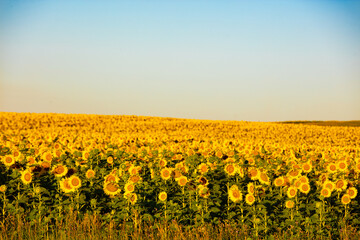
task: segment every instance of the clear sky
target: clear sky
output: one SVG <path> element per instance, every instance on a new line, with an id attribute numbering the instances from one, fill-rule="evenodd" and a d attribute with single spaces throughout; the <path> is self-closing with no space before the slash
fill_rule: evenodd
<path id="1" fill-rule="evenodd" d="M 305 120 L 360 120 L 360 1 L 334 0 L 292 0 L 216 1 L 212 0 L 124 1 L 66 0 L 62 1 L 18 0 L 0 0 L 0 112 L 47 112 L 158 116 L 205 119 L 261 121 Z"/>

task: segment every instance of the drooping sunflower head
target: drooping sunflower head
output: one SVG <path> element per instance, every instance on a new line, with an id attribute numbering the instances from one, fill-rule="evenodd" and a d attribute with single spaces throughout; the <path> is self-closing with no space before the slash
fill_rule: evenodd
<path id="1" fill-rule="evenodd" d="M 131 204 L 134 205 L 137 201 L 138 199 L 137 194 L 133 193 L 130 193 L 130 195 L 128 199 Z"/>
<path id="2" fill-rule="evenodd" d="M 249 177 L 252 178 L 250 179 L 254 181 L 259 179 L 260 175 L 260 170 L 256 168 L 249 168 L 248 173 L 249 173 Z"/>
<path id="3" fill-rule="evenodd" d="M 339 179 L 335 184 L 335 189 L 340 192 L 346 189 L 348 184 L 348 181 L 344 179 Z"/>
<path id="4" fill-rule="evenodd" d="M 259 179 L 260 183 L 268 185 L 270 185 L 270 181 L 268 175 L 264 172 L 260 172 L 259 177 Z"/>
<path id="5" fill-rule="evenodd" d="M 117 182 L 115 183 L 119 182 L 119 178 L 114 174 L 111 173 L 109 174 L 104 177 L 106 183 L 107 182 Z"/>
<path id="6" fill-rule="evenodd" d="M 68 178 L 65 178 L 61 180 L 60 183 L 60 189 L 65 193 L 69 193 L 75 191 L 75 189 L 71 186 Z"/>
<path id="7" fill-rule="evenodd" d="M 119 186 L 116 182 L 105 182 L 103 189 L 105 193 L 106 194 L 110 196 L 114 196 L 119 193 L 121 192 L 121 190 Z"/>
<path id="8" fill-rule="evenodd" d="M 68 169 L 65 165 L 59 164 L 58 164 L 54 166 L 53 167 L 51 171 L 56 177 L 62 177 L 66 175 L 68 171 Z"/>
<path id="9" fill-rule="evenodd" d="M 198 192 L 200 197 L 207 198 L 210 196 L 210 192 L 209 188 L 203 185 L 199 185 L 198 188 Z"/>

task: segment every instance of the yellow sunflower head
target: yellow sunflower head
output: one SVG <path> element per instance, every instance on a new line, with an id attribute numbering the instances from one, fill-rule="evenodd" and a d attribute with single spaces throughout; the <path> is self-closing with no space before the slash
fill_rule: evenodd
<path id="1" fill-rule="evenodd" d="M 121 192 L 121 190 L 119 186 L 116 182 L 105 182 L 103 189 L 105 193 L 106 194 L 110 196 L 114 196 L 119 193 Z"/>
<path id="2" fill-rule="evenodd" d="M 30 184 L 32 180 L 32 174 L 30 170 L 28 169 L 24 170 L 21 174 L 21 181 L 25 184 Z"/>
<path id="3" fill-rule="evenodd" d="M 75 189 L 75 190 L 80 188 L 82 184 L 81 179 L 78 177 L 74 175 L 72 175 L 69 179 L 69 183 L 71 187 Z"/>
<path id="4" fill-rule="evenodd" d="M 245 198 L 245 202 L 249 205 L 252 205 L 255 201 L 255 196 L 253 194 L 247 193 L 249 194 L 246 194 Z"/>
<path id="5" fill-rule="evenodd" d="M 167 197 L 167 193 L 164 191 L 160 193 L 159 194 L 159 200 L 162 201 L 166 201 Z"/>
<path id="6" fill-rule="evenodd" d="M 53 167 L 51 172 L 57 177 L 62 177 L 66 175 L 68 171 L 68 169 L 65 165 L 59 164 L 58 164 L 54 166 Z"/>
<path id="7" fill-rule="evenodd" d="M 232 201 L 236 203 L 236 202 L 240 202 L 241 201 L 243 197 L 241 191 L 239 190 L 237 185 L 232 185 L 229 190 L 229 197 Z"/>

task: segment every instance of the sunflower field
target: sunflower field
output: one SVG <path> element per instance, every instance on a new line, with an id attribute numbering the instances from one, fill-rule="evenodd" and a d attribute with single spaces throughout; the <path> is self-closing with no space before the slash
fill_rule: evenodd
<path id="1" fill-rule="evenodd" d="M 62 221 L 75 213 L 80 220 L 90 216 L 97 216 L 103 224 L 110 223 L 115 226 L 125 222 L 135 228 L 143 223 L 166 222 L 175 221 L 182 226 L 193 227 L 209 224 L 233 223 L 246 228 L 253 237 L 267 236 L 282 230 L 302 231 L 310 236 L 338 236 L 349 225 L 359 230 L 360 222 L 359 188 L 360 166 L 360 127 L 340 127 L 235 121 L 217 121 L 131 116 L 58 114 L 0 113 L 0 221 L 3 227 L 9 219 L 21 219 L 32 224 L 51 224 Z"/>

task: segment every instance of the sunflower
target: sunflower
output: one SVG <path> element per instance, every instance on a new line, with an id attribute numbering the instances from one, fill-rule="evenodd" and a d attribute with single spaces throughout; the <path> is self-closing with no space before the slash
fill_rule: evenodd
<path id="1" fill-rule="evenodd" d="M 309 180 L 307 176 L 301 176 L 299 179 L 300 182 L 303 183 L 309 183 Z"/>
<path id="2" fill-rule="evenodd" d="M 322 188 L 321 193 L 320 191 L 320 195 L 326 198 L 330 197 L 331 195 L 331 191 L 330 190 L 326 188 Z"/>
<path id="3" fill-rule="evenodd" d="M 250 168 L 248 172 L 251 179 L 252 180 L 254 181 L 259 179 L 260 173 L 260 171 L 256 168 Z"/>
<path id="4" fill-rule="evenodd" d="M 259 177 L 260 184 L 261 183 L 266 185 L 270 185 L 270 181 L 269 178 L 265 172 L 260 172 Z"/>
<path id="5" fill-rule="evenodd" d="M 290 209 L 294 207 L 295 205 L 294 201 L 292 200 L 287 200 L 285 203 L 286 208 Z"/>
<path id="6" fill-rule="evenodd" d="M 351 187 L 349 188 L 348 188 L 346 192 L 349 196 L 352 200 L 353 199 L 357 196 L 357 192 L 358 192 L 356 188 L 355 187 Z"/>
<path id="7" fill-rule="evenodd" d="M 166 180 L 170 179 L 171 175 L 171 170 L 168 168 L 164 168 L 160 171 L 160 175 L 162 179 Z"/>
<path id="8" fill-rule="evenodd" d="M 299 177 L 300 177 L 301 171 L 303 170 L 299 169 L 293 169 L 288 172 L 288 176 L 291 180 L 296 179 Z"/>
<path id="9" fill-rule="evenodd" d="M 162 168 L 166 167 L 167 163 L 167 161 L 163 158 L 162 157 L 159 161 L 159 166 Z M 181 163 L 176 163 L 179 164 Z"/>
<path id="10" fill-rule="evenodd" d="M 248 193 L 247 195 L 246 193 L 245 200 L 248 205 L 252 205 L 255 201 L 255 199 L 254 195 Z"/>
<path id="11" fill-rule="evenodd" d="M 337 171 L 337 165 L 335 163 L 331 163 L 327 165 L 327 171 L 330 173 L 336 173 Z"/>
<path id="12" fill-rule="evenodd" d="M 199 185 L 198 188 L 199 196 L 204 198 L 208 198 L 210 195 L 210 193 L 209 188 L 203 185 Z"/>
<path id="13" fill-rule="evenodd" d="M 220 151 L 216 151 L 215 156 L 221 159 L 223 157 L 223 153 Z"/>
<path id="14" fill-rule="evenodd" d="M 306 173 L 308 173 L 312 171 L 312 165 L 310 161 L 307 162 L 302 165 L 302 171 Z"/>
<path id="15" fill-rule="evenodd" d="M 28 184 L 31 183 L 32 179 L 32 174 L 30 170 L 28 169 L 24 170 L 21 174 L 21 180 L 24 184 Z"/>
<path id="16" fill-rule="evenodd" d="M 327 188 L 328 189 L 332 192 L 335 188 L 335 183 L 334 183 L 331 181 L 330 180 L 326 180 L 323 185 L 323 188 Z"/>
<path id="17" fill-rule="evenodd" d="M 4 162 L 5 166 L 9 167 L 13 165 L 14 163 L 15 165 L 15 158 L 11 155 L 6 155 L 3 159 L 3 164 Z"/>
<path id="18" fill-rule="evenodd" d="M 349 194 L 344 194 L 341 199 L 341 203 L 345 205 L 349 204 L 351 201 L 351 196 L 350 198 Z"/>
<path id="19" fill-rule="evenodd" d="M 208 165 L 206 163 L 202 163 L 197 167 L 199 168 L 197 168 L 201 175 L 202 173 L 202 175 L 206 173 L 207 173 L 209 169 L 208 170 Z"/>
<path id="20" fill-rule="evenodd" d="M 230 176 L 234 176 L 236 173 L 236 168 L 234 164 L 230 163 L 229 163 L 224 167 L 224 171 Z"/>
<path id="21" fill-rule="evenodd" d="M 107 159 L 106 159 L 108 164 L 112 165 L 114 161 L 113 157 L 112 156 L 108 156 Z"/>
<path id="22" fill-rule="evenodd" d="M 137 201 L 138 198 L 137 195 L 138 194 L 132 193 L 131 192 L 128 198 L 128 199 L 133 206 Z"/>
<path id="23" fill-rule="evenodd" d="M 27 164 L 30 165 L 34 165 L 36 162 L 35 157 L 31 156 L 26 159 L 27 160 Z"/>
<path id="24" fill-rule="evenodd" d="M 137 175 L 132 175 L 134 176 L 130 176 L 129 181 L 133 183 L 136 183 L 142 180 L 142 178 L 141 177 Z"/>
<path id="25" fill-rule="evenodd" d="M 131 182 L 129 182 L 125 184 L 124 189 L 125 192 L 133 192 L 135 189 L 135 185 Z"/>
<path id="26" fill-rule="evenodd" d="M 207 179 L 208 178 L 206 178 L 202 176 L 200 176 L 197 180 L 197 182 L 204 186 L 207 186 L 209 183 Z"/>
<path id="27" fill-rule="evenodd" d="M 162 201 L 166 201 L 167 197 L 167 193 L 164 191 L 160 193 L 159 194 L 159 200 Z"/>
<path id="28" fill-rule="evenodd" d="M 293 186 L 290 186 L 287 191 L 287 196 L 290 198 L 294 198 L 296 196 L 297 192 L 297 188 Z"/>
<path id="29" fill-rule="evenodd" d="M 310 189 L 310 184 L 308 183 L 301 183 L 300 187 L 299 188 L 300 192 L 307 194 L 309 193 L 311 188 Z"/>
<path id="30" fill-rule="evenodd" d="M 128 170 L 129 174 L 131 175 L 135 175 L 139 174 L 139 173 L 141 170 L 141 166 L 136 166 L 132 165 Z"/>
<path id="31" fill-rule="evenodd" d="M 355 168 L 354 166 L 355 172 L 360 173 L 360 159 L 358 159 L 355 164 Z"/>
<path id="32" fill-rule="evenodd" d="M 232 185 L 229 190 L 229 197 L 232 201 L 236 203 L 237 202 L 241 201 L 242 199 L 242 194 L 240 190 L 239 190 L 237 185 Z"/>
<path id="33" fill-rule="evenodd" d="M 75 190 L 80 188 L 82 184 L 81 179 L 78 177 L 74 175 L 72 175 L 69 179 L 69 183 L 72 188 L 75 189 Z"/>
<path id="34" fill-rule="evenodd" d="M 298 189 L 301 187 L 299 186 L 303 183 L 299 180 L 301 179 L 297 179 L 294 183 L 293 186 L 294 186 Z"/>
<path id="35" fill-rule="evenodd" d="M 104 177 L 106 183 L 107 182 L 117 182 L 115 183 L 119 182 L 119 178 L 114 174 L 111 173 L 109 174 Z"/>
<path id="36" fill-rule="evenodd" d="M 178 178 L 182 176 L 182 174 L 180 170 L 179 169 L 175 169 L 172 173 L 175 180 L 179 179 Z"/>
<path id="37" fill-rule="evenodd" d="M 347 181 L 343 179 L 340 179 L 336 182 L 335 187 L 336 191 L 339 191 L 340 192 L 346 189 L 348 184 L 348 182 Z"/>
<path id="38" fill-rule="evenodd" d="M 54 166 L 53 167 L 51 172 L 57 177 L 62 177 L 66 175 L 68 171 L 68 169 L 65 165 L 59 164 Z"/>
<path id="39" fill-rule="evenodd" d="M 46 162 L 52 163 L 51 162 L 53 158 L 52 154 L 49 152 L 44 152 L 42 156 L 42 159 Z"/>
<path id="40" fill-rule="evenodd" d="M 340 162 L 339 160 L 336 164 L 338 170 L 342 172 L 346 171 L 346 170 L 348 167 L 348 165 L 346 161 L 342 160 Z"/>
<path id="41" fill-rule="evenodd" d="M 103 189 L 105 193 L 106 194 L 110 196 L 114 196 L 119 193 L 121 192 L 121 190 L 119 186 L 116 182 L 105 182 Z"/>
<path id="42" fill-rule="evenodd" d="M 280 187 L 284 185 L 285 183 L 284 177 L 281 176 L 279 177 L 274 180 L 274 184 L 276 187 Z"/>
<path id="43" fill-rule="evenodd" d="M 67 178 L 65 178 L 61 180 L 60 183 L 60 188 L 63 192 L 68 193 L 75 191 L 75 189 L 71 187 L 70 182 L 69 184 L 69 179 Z"/>
<path id="44" fill-rule="evenodd" d="M 185 186 L 187 184 L 188 180 L 186 176 L 182 176 L 178 178 L 177 179 L 177 183 L 181 186 Z"/>
<path id="45" fill-rule="evenodd" d="M 7 190 L 7 186 L 5 185 L 1 185 L 0 188 L 0 192 L 6 193 L 4 192 Z"/>
<path id="46" fill-rule="evenodd" d="M 95 176 L 95 171 L 91 169 L 87 170 L 87 172 L 85 173 L 85 177 L 88 179 L 94 178 Z"/>
<path id="47" fill-rule="evenodd" d="M 88 160 L 90 155 L 91 154 L 87 151 L 83 151 L 82 154 L 83 159 Z"/>
<path id="48" fill-rule="evenodd" d="M 248 193 L 254 195 L 255 193 L 255 188 L 254 183 L 250 182 L 247 184 L 247 187 Z"/>

